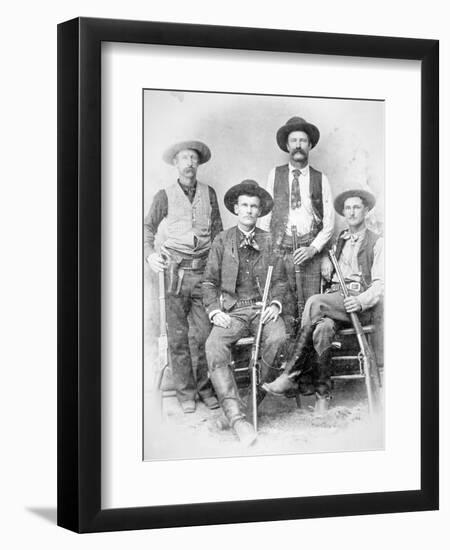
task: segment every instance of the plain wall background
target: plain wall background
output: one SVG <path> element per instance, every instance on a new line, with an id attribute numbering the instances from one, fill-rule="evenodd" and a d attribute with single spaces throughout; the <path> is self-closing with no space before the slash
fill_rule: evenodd
<path id="1" fill-rule="evenodd" d="M 174 142 L 198 138 L 210 147 L 212 154 L 211 161 L 199 167 L 197 175 L 199 180 L 212 186 L 216 191 L 225 229 L 236 224 L 236 218 L 224 207 L 223 198 L 229 188 L 245 179 L 254 179 L 265 188 L 269 171 L 275 166 L 288 163 L 288 156 L 276 144 L 276 132 L 291 116 L 299 116 L 316 125 L 320 132 L 319 143 L 310 151 L 309 164 L 328 176 L 334 197 L 347 188 L 360 187 L 370 190 L 376 195 L 378 201 L 374 212 L 382 222 L 384 191 L 384 102 L 340 99 L 212 93 L 175 92 L 147 90 L 144 95 L 145 138 L 144 157 L 144 211 L 147 212 L 156 191 L 174 182 L 177 175 L 176 170 L 161 159 L 164 150 Z"/>
<path id="2" fill-rule="evenodd" d="M 56 24 L 79 15 L 89 16 L 265 27 L 332 32 L 441 39 L 441 182 L 441 273 L 444 284 L 450 268 L 450 221 L 445 209 L 450 203 L 448 150 L 450 146 L 449 104 L 444 100 L 450 96 L 450 42 L 445 4 L 439 1 L 395 3 L 385 0 L 372 4 L 351 0 L 337 3 L 328 0 L 305 4 L 288 0 L 278 5 L 230 0 L 217 6 L 207 1 L 197 0 L 187 3 L 177 0 L 165 3 L 70 0 L 60 4 L 44 1 L 38 3 L 24 2 L 8 5 L 3 11 L 2 48 L 1 126 L 3 151 L 1 169 L 2 194 L 1 209 L 1 301 L 2 339 L 0 364 L 2 368 L 0 409 L 1 419 L 0 517 L 2 526 L 0 540 L 4 548 L 21 548 L 41 544 L 48 548 L 97 548 L 106 545 L 110 548 L 197 548 L 201 545 L 215 548 L 244 547 L 249 544 L 269 549 L 281 545 L 353 550 L 357 548 L 378 549 L 400 544 L 411 549 L 422 549 L 441 540 L 441 548 L 448 542 L 449 502 L 450 416 L 447 396 L 449 353 L 446 343 L 450 326 L 444 315 L 450 304 L 448 290 L 441 284 L 441 435 L 441 511 L 434 512 L 307 520 L 247 525 L 219 526 L 78 536 L 55 526 L 56 488 Z M 407 395 L 399 396 L 400 406 L 407 406 Z"/>

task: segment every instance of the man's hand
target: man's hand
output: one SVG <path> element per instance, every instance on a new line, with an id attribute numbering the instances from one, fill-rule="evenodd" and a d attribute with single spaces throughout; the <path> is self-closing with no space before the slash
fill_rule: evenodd
<path id="1" fill-rule="evenodd" d="M 220 311 L 215 314 L 214 315 L 211 320 L 214 325 L 224 328 L 229 328 L 231 325 L 231 316 L 221 311 Z"/>
<path id="2" fill-rule="evenodd" d="M 293 254 L 293 258 L 294 264 L 300 265 L 305 262 L 309 260 L 318 252 L 316 248 L 312 246 L 307 246 L 309 247 L 299 247 Z"/>
<path id="3" fill-rule="evenodd" d="M 261 314 L 262 323 L 265 324 L 268 322 L 275 321 L 277 320 L 280 313 L 280 309 L 277 304 L 272 304 L 264 310 Z"/>
<path id="4" fill-rule="evenodd" d="M 349 296 L 349 297 L 344 299 L 344 307 L 347 313 L 351 313 L 358 312 L 362 309 L 362 307 L 357 297 L 353 296 Z"/>
<path id="5" fill-rule="evenodd" d="M 147 261 L 151 269 L 156 273 L 161 272 L 165 269 L 166 265 L 166 264 L 163 258 L 157 253 L 152 253 L 154 254 L 150 254 L 147 258 Z"/>
<path id="6" fill-rule="evenodd" d="M 324 279 L 328 281 L 330 281 L 333 270 L 333 265 L 331 261 L 328 257 L 324 256 L 322 260 L 321 267 L 321 274 Z"/>

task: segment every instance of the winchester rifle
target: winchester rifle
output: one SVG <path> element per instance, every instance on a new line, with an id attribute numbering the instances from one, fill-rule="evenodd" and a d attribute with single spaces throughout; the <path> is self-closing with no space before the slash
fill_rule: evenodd
<path id="1" fill-rule="evenodd" d="M 302 282 L 301 279 L 301 270 L 300 265 L 294 263 L 295 279 L 296 284 L 297 304 L 297 320 L 298 326 L 300 326 L 302 313 L 303 313 L 303 306 L 304 302 Z M 292 237 L 293 255 L 298 247 L 298 243 L 297 226 L 292 224 L 291 229 Z"/>
<path id="2" fill-rule="evenodd" d="M 356 335 L 360 349 L 362 360 L 364 376 L 367 391 L 369 411 L 371 413 L 375 411 L 379 405 L 379 387 L 376 361 L 371 348 L 369 345 L 360 320 L 356 312 L 348 313 L 351 319 Z M 338 279 L 344 298 L 348 298 L 350 295 L 337 259 L 333 250 L 329 250 L 329 255 Z"/>
<path id="3" fill-rule="evenodd" d="M 263 313 L 267 306 L 268 297 L 271 281 L 273 269 L 273 265 L 269 265 L 263 293 L 260 318 L 256 335 L 252 348 L 251 357 L 249 365 L 251 384 L 251 394 L 248 399 L 247 404 L 247 418 L 252 420 L 253 426 L 256 433 L 258 425 L 257 410 L 257 395 L 259 372 L 259 355 L 260 345 L 263 327 Z"/>
<path id="4" fill-rule="evenodd" d="M 165 272 L 163 271 L 158 273 L 159 285 L 159 299 L 160 321 L 160 334 L 158 340 L 158 364 L 154 372 L 153 377 L 151 401 L 154 408 L 154 412 L 161 418 L 163 406 L 162 407 L 163 396 L 161 387 L 164 373 L 169 364 L 167 327 L 166 314 Z"/>

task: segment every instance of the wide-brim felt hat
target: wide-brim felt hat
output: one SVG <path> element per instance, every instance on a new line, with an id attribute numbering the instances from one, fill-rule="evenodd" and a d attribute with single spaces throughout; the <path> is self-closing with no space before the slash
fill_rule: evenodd
<path id="1" fill-rule="evenodd" d="M 210 160 L 211 156 L 211 152 L 208 146 L 200 141 L 190 140 L 176 143 L 170 147 L 165 151 L 163 155 L 163 159 L 166 163 L 173 164 L 173 159 L 175 155 L 179 152 L 183 150 L 194 150 L 198 153 L 199 157 L 199 164 L 203 164 Z"/>
<path id="2" fill-rule="evenodd" d="M 335 198 L 334 203 L 334 208 L 339 214 L 343 216 L 344 204 L 347 198 L 354 197 L 360 197 L 365 203 L 368 209 L 371 210 L 375 206 L 376 200 L 374 195 L 368 191 L 361 189 L 351 189 L 345 191 L 341 193 Z"/>
<path id="3" fill-rule="evenodd" d="M 287 121 L 277 132 L 276 136 L 277 144 L 283 151 L 288 152 L 287 147 L 287 139 L 290 133 L 294 131 L 302 131 L 308 134 L 311 142 L 311 149 L 318 143 L 320 137 L 320 133 L 317 127 L 299 116 L 294 116 Z"/>
<path id="4" fill-rule="evenodd" d="M 227 209 L 235 215 L 234 206 L 237 202 L 239 196 L 243 195 L 254 196 L 258 196 L 260 199 L 261 212 L 259 216 L 260 217 L 267 215 L 273 208 L 273 200 L 271 195 L 254 180 L 244 180 L 240 183 L 230 188 L 226 193 L 224 199 L 224 203 Z"/>

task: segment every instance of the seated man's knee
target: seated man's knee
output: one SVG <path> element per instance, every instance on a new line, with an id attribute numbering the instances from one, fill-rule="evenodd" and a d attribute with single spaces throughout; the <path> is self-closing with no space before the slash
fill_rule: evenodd
<path id="1" fill-rule="evenodd" d="M 276 322 L 270 322 L 266 325 L 265 330 L 264 339 L 267 344 L 279 345 L 283 344 L 286 340 L 287 336 L 286 330 L 284 322 L 280 317 Z"/>
<path id="2" fill-rule="evenodd" d="M 302 325 L 308 324 L 312 324 L 316 323 L 318 319 L 322 316 L 323 295 L 319 294 L 315 294 L 307 299 L 304 310 L 302 320 Z"/>
<path id="3" fill-rule="evenodd" d="M 330 318 L 324 317 L 317 324 L 314 330 L 313 335 L 313 343 L 315 347 L 326 340 L 330 340 L 334 337 L 336 330 L 336 326 L 334 320 Z"/>

